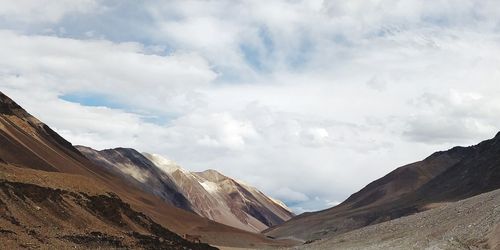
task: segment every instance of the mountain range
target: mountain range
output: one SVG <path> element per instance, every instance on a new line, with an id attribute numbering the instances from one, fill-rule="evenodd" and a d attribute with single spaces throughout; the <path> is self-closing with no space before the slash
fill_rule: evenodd
<path id="1" fill-rule="evenodd" d="M 187 171 L 173 162 L 159 155 L 146 153 L 142 154 L 133 149 L 120 148 L 98 151 L 87 147 L 77 146 L 78 150 L 94 163 L 101 166 L 117 174 L 147 192 L 160 197 L 167 202 L 175 206 L 195 213 L 206 218 L 237 228 L 253 232 L 259 232 L 269 227 L 280 224 L 293 217 L 293 213 L 283 203 L 270 198 L 255 188 L 225 176 L 215 170 L 209 170 L 197 173 Z"/>

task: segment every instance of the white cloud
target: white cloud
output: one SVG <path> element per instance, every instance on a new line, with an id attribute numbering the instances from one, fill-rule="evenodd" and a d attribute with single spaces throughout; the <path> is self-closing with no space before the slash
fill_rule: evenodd
<path id="1" fill-rule="evenodd" d="M 216 76 L 206 61 L 195 53 L 183 53 L 161 56 L 145 54 L 143 45 L 135 43 L 114 43 L 102 40 L 80 40 L 42 36 L 26 36 L 7 31 L 0 31 L 1 41 L 0 52 L 3 56 L 0 60 L 2 71 L 3 84 L 18 89 L 24 88 L 36 84 L 38 88 L 56 92 L 57 94 L 74 93 L 94 93 L 106 95 L 119 101 L 128 103 L 137 108 L 153 110 L 160 112 L 177 112 L 184 109 L 189 109 L 199 101 L 196 93 L 197 89 L 206 87 Z"/>
<path id="2" fill-rule="evenodd" d="M 499 129 L 500 124 L 495 115 L 500 111 L 500 103 L 496 102 L 493 96 L 485 98 L 479 93 L 450 91 L 449 93 L 440 95 L 429 93 L 425 93 L 413 102 L 418 111 L 411 115 L 407 121 L 408 129 L 403 133 L 412 140 L 427 143 L 438 143 L 449 142 L 462 143 L 471 138 L 486 138 Z"/>
<path id="3" fill-rule="evenodd" d="M 294 202 L 296 212 L 323 208 L 343 199 L 372 180 L 401 165 L 421 159 L 434 151 L 460 144 L 471 144 L 494 135 L 500 127 L 499 110 L 500 48 L 499 44 L 500 2 L 467 0 L 453 1 L 388 0 L 379 1 L 165 1 L 131 2 L 115 5 L 105 1 L 76 3 L 49 1 L 38 9 L 39 2 L 0 3 L 0 17 L 19 16 L 17 21 L 28 24 L 0 32 L 0 87 L 27 108 L 74 142 L 99 148 L 120 146 L 135 147 L 139 150 L 168 155 L 185 167 L 197 170 L 216 168 L 227 174 L 255 185 L 272 196 Z M 99 93 L 99 98 L 118 103 L 118 108 L 88 107 L 58 99 L 62 95 L 82 92 Z M 66 31 L 57 33 L 65 37 L 43 36 L 37 22 L 49 22 L 43 28 Z M 70 12 L 72 21 L 64 20 Z"/>
<path id="4" fill-rule="evenodd" d="M 342 202 L 336 201 L 330 201 L 328 200 L 326 201 L 328 206 L 333 207 L 338 205 Z"/>
<path id="5" fill-rule="evenodd" d="M 379 77 L 375 76 L 368 80 L 366 84 L 371 88 L 378 91 L 382 91 L 386 90 L 388 83 Z"/>
<path id="6" fill-rule="evenodd" d="M 232 150 L 242 149 L 245 145 L 247 141 L 257 136 L 257 134 L 251 122 L 247 121 L 238 120 L 227 113 L 222 113 L 204 114 L 196 113 L 194 114 L 186 115 L 172 122 L 167 128 L 169 133 L 175 140 L 170 142 L 173 144 L 184 144 L 202 147 L 226 148 Z"/>
<path id="7" fill-rule="evenodd" d="M 328 132 L 325 128 L 321 128 L 315 127 L 314 128 L 310 128 L 305 130 L 303 133 L 302 140 L 303 140 L 305 145 L 323 145 L 328 142 L 330 138 Z"/>
<path id="8" fill-rule="evenodd" d="M 286 200 L 290 202 L 301 202 L 309 200 L 309 198 L 304 194 L 293 190 L 287 187 L 279 189 L 276 191 L 276 195 L 282 199 Z"/>

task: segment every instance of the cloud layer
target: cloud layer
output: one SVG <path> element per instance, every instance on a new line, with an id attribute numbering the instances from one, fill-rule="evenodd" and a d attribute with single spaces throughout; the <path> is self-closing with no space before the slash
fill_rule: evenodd
<path id="1" fill-rule="evenodd" d="M 341 201 L 353 192 L 398 166 L 421 159 L 434 151 L 460 144 L 469 145 L 494 135 L 500 127 L 499 111 L 500 73 L 500 3 L 496 1 L 398 1 L 394 0 L 376 1 L 155 1 L 9 1 L 0 2 L 0 88 L 75 144 L 83 144 L 100 149 L 121 146 L 166 155 L 191 170 L 214 168 L 258 187 L 271 195 L 284 200 L 298 212 L 325 208 Z"/>

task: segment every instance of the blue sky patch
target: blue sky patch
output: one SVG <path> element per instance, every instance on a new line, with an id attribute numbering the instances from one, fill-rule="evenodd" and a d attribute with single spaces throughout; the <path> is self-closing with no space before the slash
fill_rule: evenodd
<path id="1" fill-rule="evenodd" d="M 60 99 L 70 102 L 79 104 L 84 106 L 95 107 L 104 107 L 114 109 L 124 110 L 126 112 L 135 114 L 139 115 L 141 120 L 145 122 L 154 124 L 159 125 L 164 125 L 177 117 L 175 114 L 171 114 L 161 115 L 155 114 L 153 115 L 143 110 L 138 110 L 130 106 L 131 105 L 124 104 L 108 96 L 102 94 L 94 93 L 70 93 L 59 96 Z"/>
<path id="2" fill-rule="evenodd" d="M 61 99 L 66 101 L 80 104 L 84 106 L 101 107 L 106 107 L 114 109 L 126 109 L 128 106 L 120 103 L 105 95 L 93 93 L 68 93 L 58 97 Z"/>

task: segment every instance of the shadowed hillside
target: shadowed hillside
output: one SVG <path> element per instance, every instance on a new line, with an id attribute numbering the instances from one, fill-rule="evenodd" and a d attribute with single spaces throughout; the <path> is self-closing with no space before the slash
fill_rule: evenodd
<path id="1" fill-rule="evenodd" d="M 472 147 L 456 147 L 447 151 L 438 152 L 421 161 L 397 169 L 385 176 L 371 183 L 336 207 L 322 211 L 300 215 L 281 225 L 267 230 L 266 234 L 275 237 L 295 237 L 305 240 L 324 239 L 360 228 L 417 213 L 438 206 L 443 203 L 456 201 L 500 188 L 500 135 Z"/>

